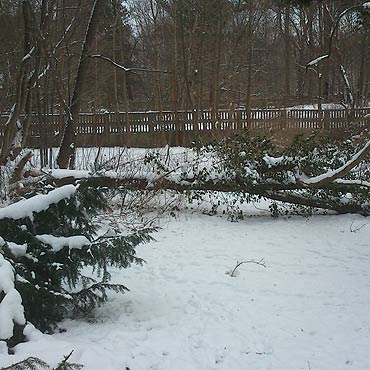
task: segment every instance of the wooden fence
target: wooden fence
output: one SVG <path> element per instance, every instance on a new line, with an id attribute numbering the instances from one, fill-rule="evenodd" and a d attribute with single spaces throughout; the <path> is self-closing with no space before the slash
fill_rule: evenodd
<path id="1" fill-rule="evenodd" d="M 291 137 L 300 132 L 310 132 L 314 130 L 319 130 L 329 135 L 341 135 L 350 129 L 362 130 L 369 128 L 370 118 L 370 108 L 362 108 L 349 111 L 343 109 L 329 110 L 277 109 L 265 109 L 251 110 L 249 115 L 246 110 L 192 111 L 164 112 L 149 111 L 145 112 L 107 113 L 98 114 L 80 113 L 77 128 L 77 145 L 82 147 L 101 146 L 126 146 L 149 147 L 162 146 L 166 144 L 187 146 L 196 139 L 219 139 L 233 132 L 249 129 L 252 133 L 262 133 L 282 139 Z M 61 115 L 52 115 L 38 116 L 34 115 L 31 120 L 28 143 L 28 147 L 44 147 L 58 146 L 60 142 L 60 136 L 63 131 L 65 117 Z M 7 117 L 3 114 L 0 118 L 0 143 L 3 136 Z"/>

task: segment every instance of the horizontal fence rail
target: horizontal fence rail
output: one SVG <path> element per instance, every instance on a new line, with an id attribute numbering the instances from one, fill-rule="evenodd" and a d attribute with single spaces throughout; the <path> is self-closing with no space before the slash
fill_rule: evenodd
<path id="1" fill-rule="evenodd" d="M 207 140 L 212 139 L 219 139 L 234 132 L 249 130 L 253 133 L 276 133 L 282 138 L 291 136 L 301 132 L 310 132 L 314 130 L 321 130 L 329 134 L 338 134 L 350 129 L 363 130 L 369 126 L 370 118 L 370 108 L 361 108 L 352 110 L 339 109 L 327 110 L 297 109 L 253 109 L 249 111 L 245 110 L 192 111 L 162 112 L 155 111 L 137 112 L 103 113 L 80 113 L 76 129 L 78 146 L 122 146 L 126 145 L 148 147 L 168 144 L 189 146 L 192 141 L 199 139 Z M 31 147 L 50 147 L 59 145 L 64 126 L 65 116 L 61 114 L 53 115 L 32 116 L 31 119 L 27 145 Z M 7 115 L 0 115 L 0 144 L 2 140 L 7 119 Z"/>

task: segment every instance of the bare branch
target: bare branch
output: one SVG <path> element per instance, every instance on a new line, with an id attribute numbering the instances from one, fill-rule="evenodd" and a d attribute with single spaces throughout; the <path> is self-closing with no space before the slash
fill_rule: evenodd
<path id="1" fill-rule="evenodd" d="M 361 229 L 369 224 L 369 222 L 356 227 L 353 227 L 355 220 L 353 220 L 350 226 L 350 231 L 354 233 L 355 233 L 361 230 Z"/>
<path id="2" fill-rule="evenodd" d="M 230 275 L 230 277 L 235 277 L 236 272 L 239 267 L 244 264 L 255 264 L 263 267 L 266 268 L 266 265 L 264 260 L 263 258 L 258 261 L 254 260 L 240 261 L 242 262 L 237 261 L 237 263 L 233 270 L 226 273 Z"/>
<path id="3" fill-rule="evenodd" d="M 331 31 L 329 42 L 328 50 L 326 54 L 319 56 L 313 60 L 307 63 L 306 70 L 307 72 L 307 68 L 311 66 L 316 65 L 323 60 L 330 58 L 332 51 L 333 40 L 334 38 L 335 33 L 339 26 L 339 24 L 342 18 L 347 14 L 353 11 L 362 7 L 362 4 L 358 5 L 356 5 L 346 9 L 339 15 Z"/>
<path id="4" fill-rule="evenodd" d="M 158 73 L 172 73 L 166 70 L 160 70 L 143 68 L 133 67 L 126 67 L 123 65 L 117 63 L 110 58 L 102 55 L 91 55 L 88 57 L 94 58 L 98 58 L 108 62 L 117 68 L 121 69 L 125 72 L 139 72 Z"/>

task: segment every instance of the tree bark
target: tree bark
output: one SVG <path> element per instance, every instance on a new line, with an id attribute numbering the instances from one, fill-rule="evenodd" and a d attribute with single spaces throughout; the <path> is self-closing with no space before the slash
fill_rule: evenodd
<path id="1" fill-rule="evenodd" d="M 20 65 L 16 83 L 15 100 L 5 128 L 0 155 L 0 165 L 5 165 L 12 155 L 11 150 L 17 132 L 21 127 L 17 128 L 17 123 L 18 125 L 20 115 L 24 110 L 28 97 L 29 92 L 28 87 L 30 71 L 30 66 L 32 55 L 35 51 L 31 44 L 32 17 L 31 12 L 31 6 L 28 0 L 22 0 L 22 8 L 24 27 L 24 55 Z"/>
<path id="2" fill-rule="evenodd" d="M 289 185 L 283 184 L 267 184 L 253 185 L 241 182 L 230 182 L 219 180 L 211 180 L 203 182 L 198 182 L 195 178 L 182 180 L 180 183 L 169 180 L 164 177 L 154 182 L 144 177 L 138 178 L 123 177 L 118 179 L 109 177 L 93 177 L 89 179 L 96 186 L 108 188 L 117 188 L 121 187 L 126 189 L 143 191 L 172 190 L 180 193 L 190 191 L 211 191 L 231 193 L 246 193 L 286 203 L 330 210 L 340 213 L 357 213 L 368 216 L 370 212 L 363 205 L 355 203 L 343 203 L 338 198 L 306 196 L 300 192 L 294 192 L 294 190 L 302 191 L 306 187 L 301 184 L 293 184 Z M 363 185 L 357 184 L 344 184 L 332 182 L 324 185 L 322 184 L 311 186 L 320 189 L 327 190 L 334 189 L 350 190 Z M 74 183 L 79 179 L 72 176 L 59 179 L 52 180 L 60 186 Z"/>
<path id="3" fill-rule="evenodd" d="M 57 165 L 61 168 L 74 168 L 75 160 L 76 138 L 76 126 L 81 103 L 81 95 L 85 87 L 91 58 L 88 57 L 93 45 L 98 26 L 100 12 L 104 2 L 103 0 L 95 0 L 92 7 L 90 19 L 87 28 L 84 42 L 83 42 L 81 54 L 78 66 L 76 78 L 73 91 L 71 104 L 68 117 L 67 116 L 63 134 L 57 159 Z"/>
<path id="4" fill-rule="evenodd" d="M 253 5 L 253 1 L 249 2 L 248 12 L 249 16 L 248 23 L 248 29 L 247 33 L 248 39 L 248 43 L 247 66 L 248 67 L 247 74 L 247 84 L 246 103 L 246 107 L 248 124 L 248 128 L 250 128 L 251 122 L 251 105 L 252 83 L 252 74 L 253 52 L 253 23 L 252 25 L 254 8 Z"/>
<path id="5" fill-rule="evenodd" d="M 290 1 L 288 1 L 285 7 L 284 28 L 284 33 L 285 55 L 285 93 L 287 98 L 289 98 L 291 93 L 290 88 L 290 83 L 291 61 L 291 52 L 290 29 Z"/>

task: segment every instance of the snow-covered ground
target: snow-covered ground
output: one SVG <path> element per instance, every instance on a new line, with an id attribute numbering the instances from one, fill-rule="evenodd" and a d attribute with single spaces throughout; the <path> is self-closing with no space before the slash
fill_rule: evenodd
<path id="1" fill-rule="evenodd" d="M 209 216 L 190 210 L 181 211 L 174 217 L 166 217 L 161 220 L 161 230 L 154 235 L 157 241 L 138 247 L 138 255 L 148 261 L 146 265 L 113 272 L 113 281 L 125 283 L 132 291 L 124 295 L 111 295 L 109 303 L 95 311 L 95 318 L 90 320 L 67 320 L 60 325 L 67 331 L 50 336 L 28 329 L 30 342 L 18 345 L 14 356 L 0 355 L 0 368 L 30 356 L 36 356 L 54 365 L 73 350 L 71 361 L 84 364 L 86 370 L 155 370 L 345 370 L 370 370 L 370 219 L 355 215 L 317 215 L 310 218 L 297 217 L 273 219 L 265 211 L 248 206 L 250 216 L 237 223 L 228 222 L 225 216 Z M 240 265 L 236 278 L 226 274 L 240 261 L 265 259 L 266 268 L 253 264 Z M 258 208 L 267 208 L 264 203 Z"/>
<path id="2" fill-rule="evenodd" d="M 337 103 L 323 103 L 322 105 L 322 109 L 325 110 L 344 109 L 345 109 L 345 105 Z M 288 110 L 293 109 L 312 110 L 317 110 L 318 108 L 318 104 L 308 104 L 304 105 L 298 105 L 291 107 L 287 108 Z"/>

